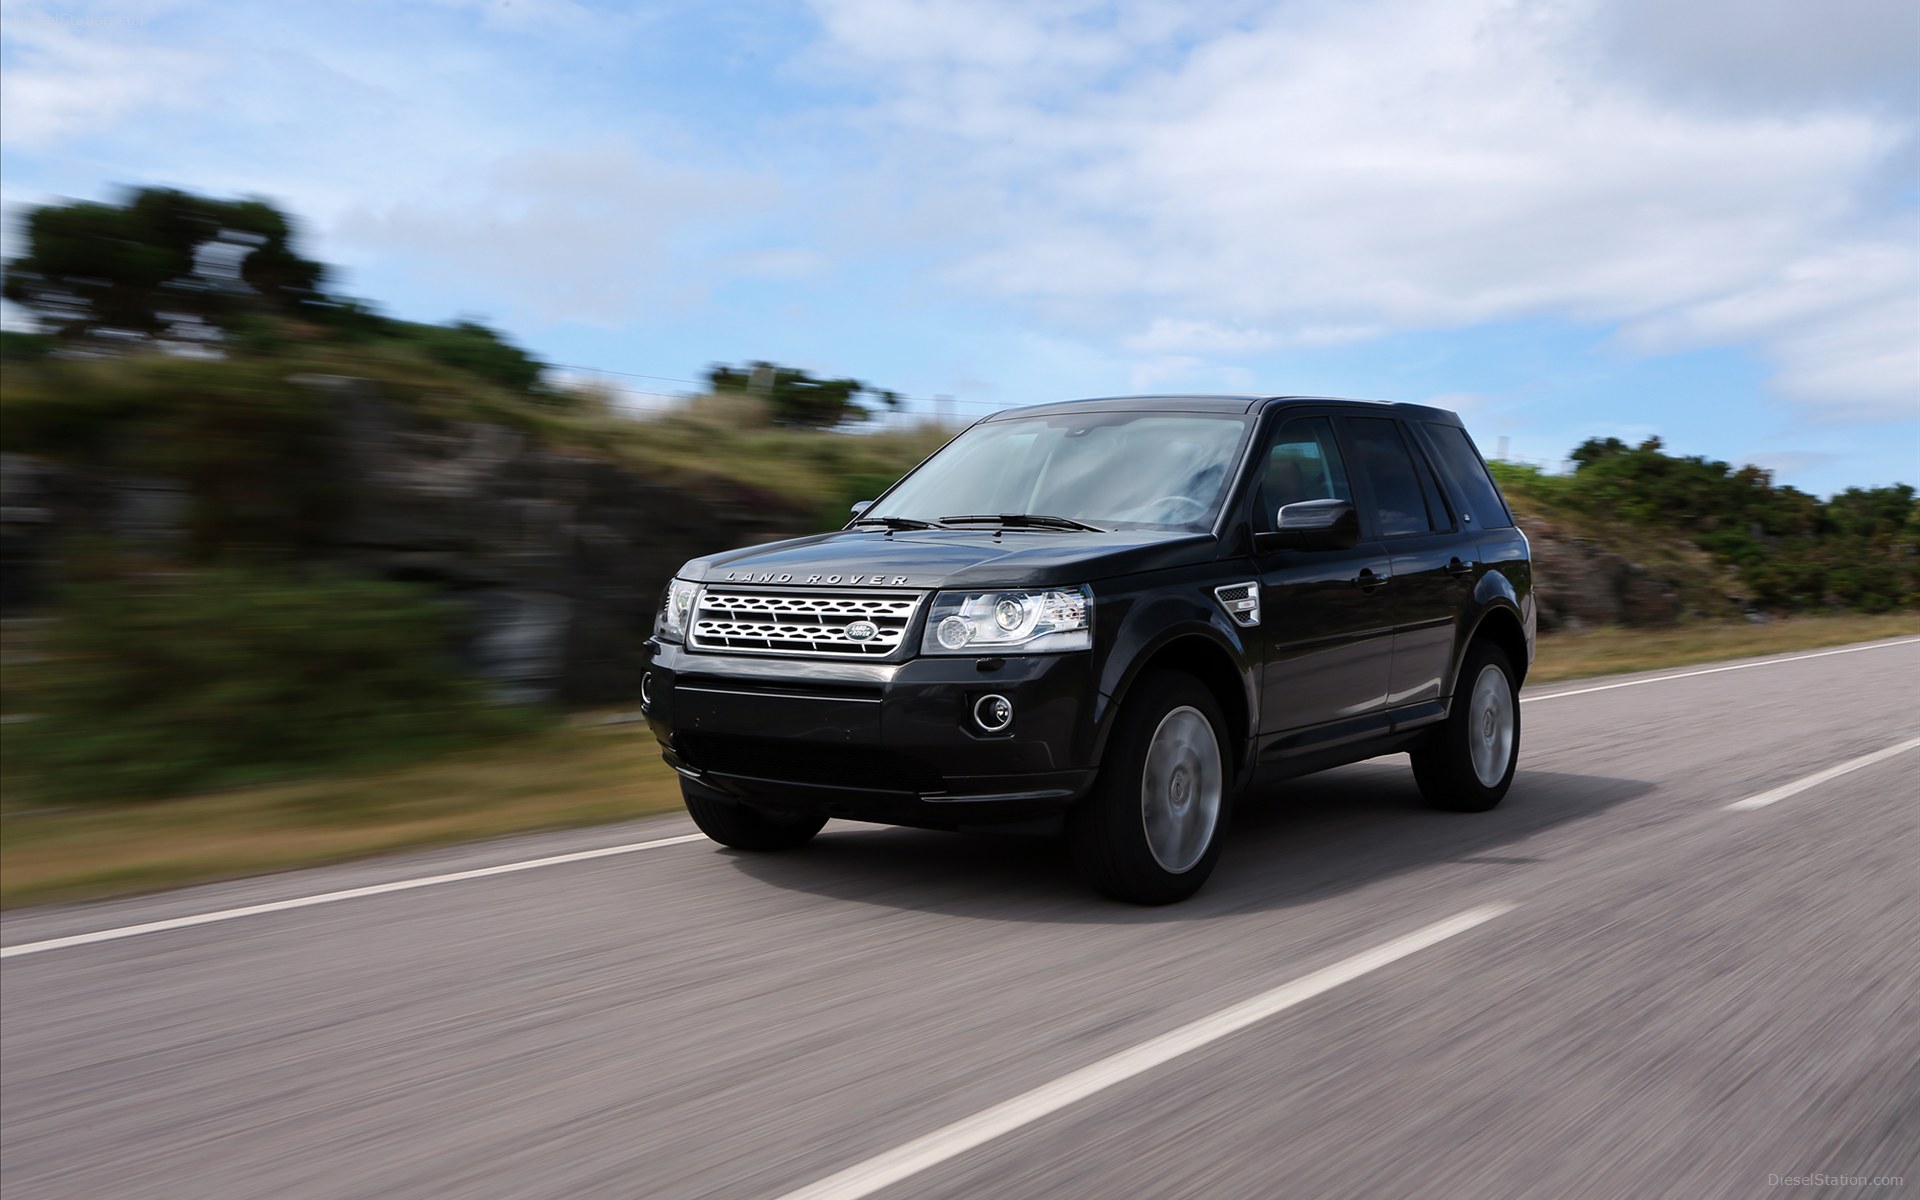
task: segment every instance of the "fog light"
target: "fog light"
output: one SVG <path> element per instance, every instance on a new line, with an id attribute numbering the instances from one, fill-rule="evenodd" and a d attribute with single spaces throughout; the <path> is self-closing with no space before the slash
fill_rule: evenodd
<path id="1" fill-rule="evenodd" d="M 640 689 L 640 693 L 643 707 L 650 707 L 652 703 L 652 687 L 653 677 L 651 672 L 643 673 Z"/>
<path id="2" fill-rule="evenodd" d="M 1013 718 L 1013 706 L 1005 696 L 990 694 L 979 698 L 974 705 L 973 714 L 977 724 L 984 732 L 997 733 L 1006 730 L 1010 725 Z"/>

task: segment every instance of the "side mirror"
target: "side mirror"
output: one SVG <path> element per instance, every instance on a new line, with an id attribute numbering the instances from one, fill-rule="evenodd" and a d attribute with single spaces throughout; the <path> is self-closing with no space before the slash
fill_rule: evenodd
<path id="1" fill-rule="evenodd" d="M 1321 499 L 1288 504 L 1278 509 L 1275 531 L 1255 534 L 1255 551 L 1263 554 L 1282 549 L 1319 550 L 1352 548 L 1359 540 L 1360 531 L 1357 511 L 1349 500 Z"/>
<path id="2" fill-rule="evenodd" d="M 862 500 L 851 505 L 851 516 L 856 518 L 862 515 L 875 502 L 872 500 Z"/>

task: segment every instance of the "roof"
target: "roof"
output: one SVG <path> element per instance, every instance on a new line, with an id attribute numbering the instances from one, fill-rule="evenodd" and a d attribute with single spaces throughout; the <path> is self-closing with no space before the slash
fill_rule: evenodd
<path id="1" fill-rule="evenodd" d="M 1163 411 L 1231 413 L 1253 413 L 1276 407 L 1299 405 L 1327 406 L 1390 411 L 1405 418 L 1459 423 L 1459 417 L 1450 411 L 1429 406 L 1398 402 L 1347 398 L 1293 395 L 1171 394 L 1089 398 L 1004 410 L 987 418 L 993 420 L 1018 416 L 1040 416 L 1090 411 Z"/>

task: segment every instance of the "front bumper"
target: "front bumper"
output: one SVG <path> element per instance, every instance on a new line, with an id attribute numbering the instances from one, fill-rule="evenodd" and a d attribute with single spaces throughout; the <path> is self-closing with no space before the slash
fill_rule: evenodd
<path id="1" fill-rule="evenodd" d="M 943 829 L 1053 821 L 1093 783 L 1098 723 L 1106 714 L 1089 653 L 1003 657 L 924 657 L 893 664 L 694 652 L 670 643 L 650 645 L 643 710 L 670 766 L 710 791 L 760 808 Z M 987 734 L 973 720 L 974 703 L 990 693 L 1006 697 L 1015 709 L 1010 728 Z"/>

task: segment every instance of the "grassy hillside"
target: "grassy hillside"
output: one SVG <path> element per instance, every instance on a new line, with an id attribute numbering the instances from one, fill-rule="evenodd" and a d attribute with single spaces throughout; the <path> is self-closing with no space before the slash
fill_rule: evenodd
<path id="1" fill-rule="evenodd" d="M 602 458 L 653 480 L 718 482 L 776 505 L 845 514 L 844 504 L 869 496 L 940 445 L 948 433 L 932 426 L 853 434 L 777 425 L 754 397 L 737 393 L 695 397 L 666 415 L 642 418 L 618 410 L 607 395 L 589 390 L 512 390 L 433 359 L 404 343 L 291 338 L 269 351 L 208 360 L 150 353 L 96 360 L 12 359 L 0 379 L 0 449 L 112 470 L 184 478 L 208 489 L 281 456 L 296 456 L 326 429 L 326 393 L 289 385 L 289 378 L 324 374 L 369 380 L 383 398 L 405 406 L 425 422 L 489 422 L 527 433 L 548 445 Z"/>
<path id="2" fill-rule="evenodd" d="M 622 697 L 660 585 L 684 557 L 771 533 L 830 528 L 944 440 L 938 428 L 852 434 L 778 425 L 752 395 L 697 396 L 666 416 L 635 418 L 596 393 L 501 385 L 400 342 L 290 337 L 217 359 L 146 352 L 112 357 L 13 357 L 0 377 L 0 449 L 52 466 L 10 463 L 6 512 L 37 515 L 4 528 L 10 611 L 57 618 L 36 624 L 31 647 L 8 644 L 0 716 L 27 718 L 9 727 L 5 786 L 10 806 L 146 799 L 414 760 L 546 724 L 541 714 L 502 702 L 530 694 L 474 682 L 489 628 L 546 638 L 542 672 L 601 670 L 603 702 Z M 459 481 L 511 467 L 530 483 L 504 501 Z M 525 626 L 497 616 L 500 602 L 528 592 L 549 598 Z M 465 459 L 474 445 L 541 447 L 473 463 Z M 316 376 L 366 381 L 350 389 L 316 385 Z"/>
<path id="3" fill-rule="evenodd" d="M 1826 501 L 1774 483 L 1767 471 L 1698 458 L 1666 455 L 1657 438 L 1632 448 L 1613 439 L 1590 441 L 1574 451 L 1577 471 L 1554 476 L 1525 465 L 1493 463 L 1494 472 L 1517 514 L 1549 522 L 1564 532 L 1600 545 L 1673 583 L 1690 615 L 1718 616 L 1749 609 L 1776 613 L 1838 611 L 1877 613 L 1920 607 L 1920 499 L 1908 485 L 1847 490 Z"/>
<path id="4" fill-rule="evenodd" d="M 1595 550 L 1616 554 L 1640 567 L 1661 586 L 1678 596 L 1680 614 L 1689 619 L 1728 620 L 1741 618 L 1751 599 L 1734 568 L 1722 563 L 1681 535 L 1603 513 L 1595 513 L 1574 506 L 1565 501 L 1560 480 L 1528 467 L 1496 462 L 1489 464 L 1518 520 L 1539 541 L 1543 529 L 1592 545 Z"/>

